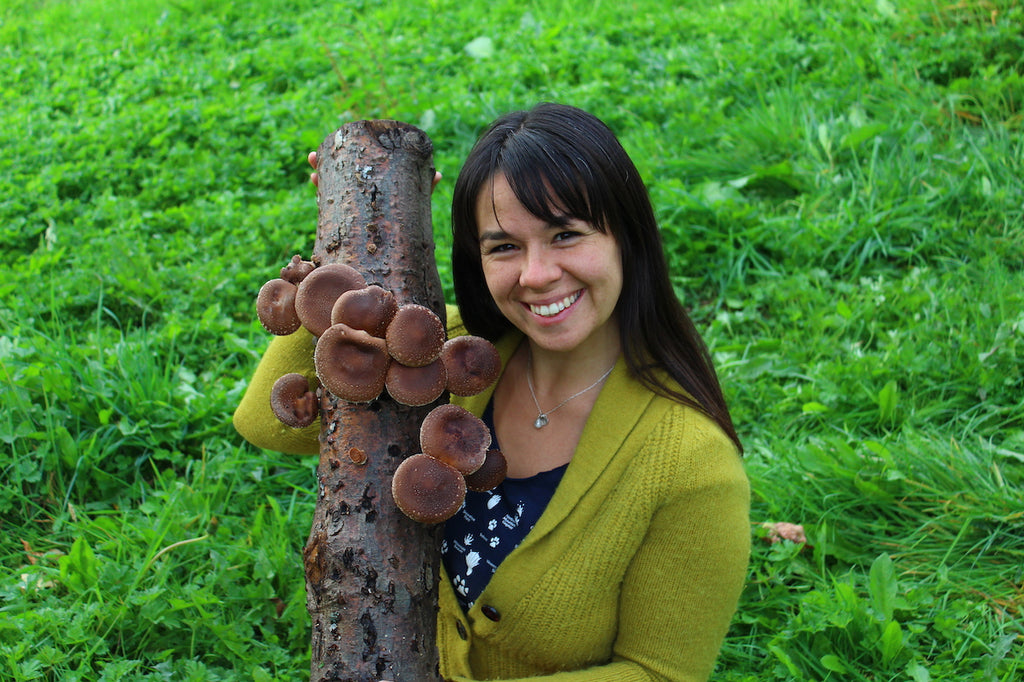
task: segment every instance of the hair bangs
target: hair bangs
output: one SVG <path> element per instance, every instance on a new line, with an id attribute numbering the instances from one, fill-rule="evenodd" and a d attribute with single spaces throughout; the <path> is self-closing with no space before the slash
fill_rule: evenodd
<path id="1" fill-rule="evenodd" d="M 592 171 L 580 155 L 551 144 L 550 138 L 544 139 L 527 130 L 519 130 L 507 140 L 494 172 L 503 174 L 517 199 L 529 213 L 551 225 L 566 225 L 572 218 L 586 222 L 603 232 L 607 227 L 604 215 L 596 212 L 591 197 L 601 195 L 587 184 L 593 177 Z"/>

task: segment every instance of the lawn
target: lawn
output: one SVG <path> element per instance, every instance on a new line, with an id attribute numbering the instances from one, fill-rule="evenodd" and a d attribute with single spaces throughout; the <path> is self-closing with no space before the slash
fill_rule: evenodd
<path id="1" fill-rule="evenodd" d="M 295 254 L 311 253 L 317 210 L 304 156 L 345 121 L 394 117 L 428 132 L 444 179 L 433 196 L 433 220 L 442 282 L 451 300 L 448 221 L 453 180 L 475 137 L 495 115 L 547 99 L 574 104 L 600 115 L 617 132 L 646 180 L 661 223 L 676 288 L 711 347 L 742 438 L 753 494 L 751 576 L 713 680 L 966 680 L 1011 682 L 1024 676 L 1024 3 L 1015 0 L 833 2 L 744 0 L 709 3 L 495 0 L 488 3 L 277 0 L 8 0 L 0 11 L 0 442 L 0 678 L 14 680 L 294 680 L 309 675 L 309 635 L 301 557 L 315 502 L 315 461 L 256 449 L 236 436 L 229 419 L 269 338 L 252 307 L 258 288 Z M 802 524 L 807 542 L 769 542 L 774 522 Z"/>

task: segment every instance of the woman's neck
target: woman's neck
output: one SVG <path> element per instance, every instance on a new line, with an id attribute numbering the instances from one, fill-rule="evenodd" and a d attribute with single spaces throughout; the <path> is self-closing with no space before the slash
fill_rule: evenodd
<path id="1" fill-rule="evenodd" d="M 549 351 L 526 338 L 516 353 L 523 355 L 518 364 L 528 373 L 535 395 L 544 404 L 555 403 L 590 385 L 608 372 L 615 364 L 621 352 L 621 345 L 617 334 L 597 339 L 589 339 L 587 343 L 569 351 Z"/>
<path id="2" fill-rule="evenodd" d="M 515 478 L 524 478 L 569 462 L 573 456 L 588 417 L 619 355 L 619 343 L 589 344 L 584 348 L 578 347 L 569 352 L 554 353 L 524 339 L 510 359 L 494 393 L 494 418 L 498 440 L 508 466 L 508 476 Z"/>

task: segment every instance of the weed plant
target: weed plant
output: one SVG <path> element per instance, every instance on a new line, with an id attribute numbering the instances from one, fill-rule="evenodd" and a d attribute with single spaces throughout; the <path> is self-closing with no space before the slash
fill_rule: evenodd
<path id="1" fill-rule="evenodd" d="M 722 3 L 493 1 L 488 3 L 277 0 L 9 0 L 0 11 L 0 296 L 0 678 L 14 680 L 293 680 L 308 675 L 309 657 L 301 555 L 314 503 L 314 461 L 255 450 L 233 433 L 229 418 L 268 339 L 254 318 L 254 293 L 293 254 L 311 250 L 317 213 L 303 156 L 339 125 L 360 118 L 393 118 L 419 125 L 433 138 L 442 181 L 432 205 L 442 281 L 450 293 L 448 220 L 452 181 L 477 134 L 497 114 L 547 99 L 577 104 L 609 121 L 640 166 L 660 218 L 675 284 L 712 348 L 743 439 L 754 493 L 750 579 L 715 673 L 715 680 L 1020 680 L 1024 670 L 1024 7 L 1018 0 L 832 2 L 732 0 Z M 766 522 L 802 523 L 808 542 L 772 541 Z"/>

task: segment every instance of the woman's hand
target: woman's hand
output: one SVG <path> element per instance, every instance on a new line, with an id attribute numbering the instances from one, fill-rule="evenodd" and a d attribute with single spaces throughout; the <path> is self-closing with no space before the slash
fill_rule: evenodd
<path id="1" fill-rule="evenodd" d="M 317 165 L 317 151 L 313 151 L 308 154 L 307 159 L 310 165 L 316 170 Z M 436 188 L 437 184 L 442 180 L 442 174 L 436 170 L 432 181 L 431 192 Z M 318 186 L 318 174 L 314 172 L 310 174 L 310 181 L 314 186 Z"/>

